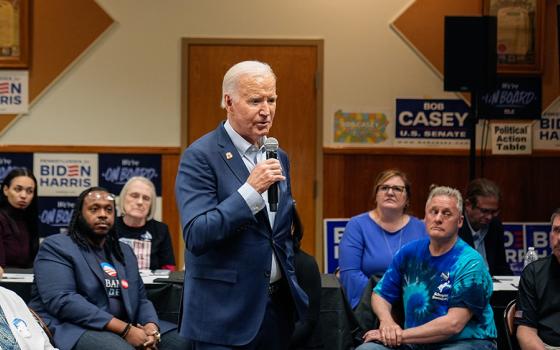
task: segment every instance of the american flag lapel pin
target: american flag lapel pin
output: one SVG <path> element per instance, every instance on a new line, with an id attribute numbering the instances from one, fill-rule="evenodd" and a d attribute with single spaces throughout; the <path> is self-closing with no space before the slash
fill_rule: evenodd
<path id="1" fill-rule="evenodd" d="M 226 152 L 225 155 L 227 160 L 229 160 L 233 158 L 233 156 L 231 152 Z"/>

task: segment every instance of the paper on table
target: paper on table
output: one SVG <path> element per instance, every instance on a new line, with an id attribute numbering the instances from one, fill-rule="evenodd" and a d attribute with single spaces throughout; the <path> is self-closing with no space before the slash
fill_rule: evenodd
<path id="1" fill-rule="evenodd" d="M 515 291 L 518 289 L 517 287 L 519 283 L 519 276 L 494 276 L 493 278 L 495 281 L 493 285 L 494 289 L 494 291 Z"/>
<path id="2" fill-rule="evenodd" d="M 6 282 L 27 282 L 31 283 L 33 280 L 33 274 L 15 273 L 4 273 L 2 277 L 1 281 Z"/>

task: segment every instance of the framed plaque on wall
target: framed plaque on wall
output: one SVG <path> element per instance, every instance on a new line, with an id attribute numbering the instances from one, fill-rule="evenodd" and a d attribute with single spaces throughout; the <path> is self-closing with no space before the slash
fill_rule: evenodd
<path id="1" fill-rule="evenodd" d="M 544 19 L 544 0 L 483 0 L 484 4 L 484 15 L 497 16 L 497 47 L 498 73 L 517 74 L 537 74 L 541 72 L 543 63 Z"/>
<path id="2" fill-rule="evenodd" d="M 30 0 L 0 0 L 0 69 L 25 69 L 29 67 L 30 34 Z"/>

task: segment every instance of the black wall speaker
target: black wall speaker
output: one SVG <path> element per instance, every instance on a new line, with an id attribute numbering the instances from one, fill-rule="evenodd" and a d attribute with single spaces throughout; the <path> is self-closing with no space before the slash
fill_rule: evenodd
<path id="1" fill-rule="evenodd" d="M 444 31 L 444 91 L 476 91 L 493 87 L 496 79 L 497 59 L 496 51 L 497 39 L 497 24 L 496 17 L 488 16 L 467 17 L 463 16 L 446 16 Z"/>

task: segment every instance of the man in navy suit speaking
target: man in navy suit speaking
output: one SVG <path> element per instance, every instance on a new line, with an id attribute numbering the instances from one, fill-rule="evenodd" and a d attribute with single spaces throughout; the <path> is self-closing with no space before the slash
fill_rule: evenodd
<path id="1" fill-rule="evenodd" d="M 221 104 L 227 113 L 227 120 L 188 147 L 182 155 L 176 181 L 176 193 L 186 247 L 185 260 L 186 265 L 180 334 L 193 341 L 194 349 L 287 349 L 295 318 L 303 316 L 307 308 L 307 297 L 297 283 L 294 270 L 291 231 L 293 207 L 287 154 L 281 150 L 273 150 L 276 157 L 265 154 L 264 145 L 277 144 L 276 140 L 266 140 L 274 120 L 276 105 L 276 77 L 269 65 L 255 61 L 245 61 L 232 66 L 224 75 Z"/>

